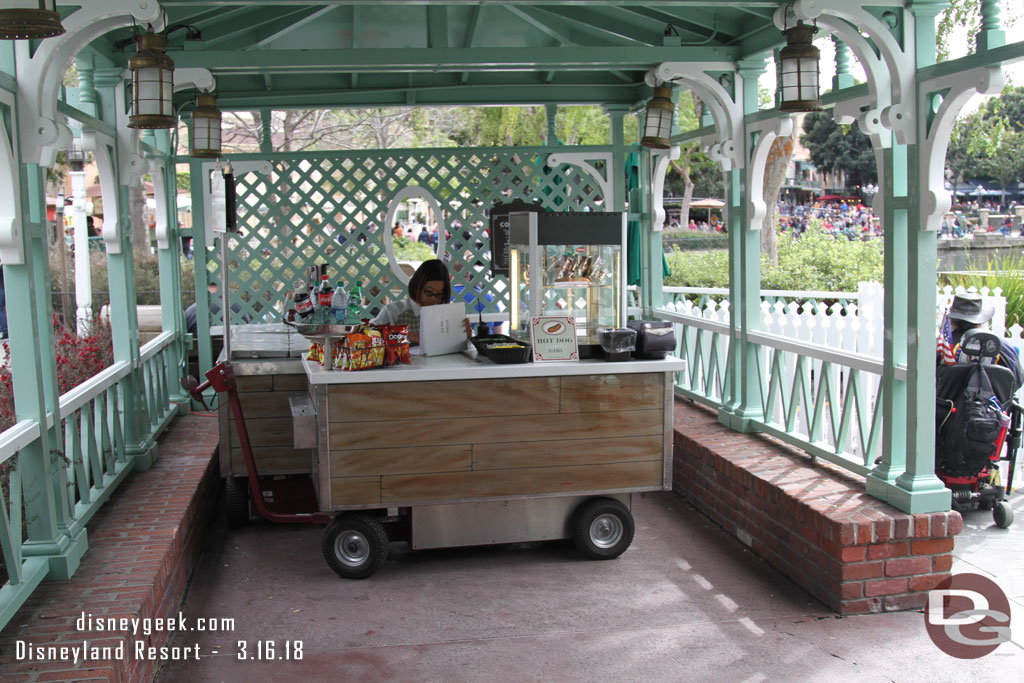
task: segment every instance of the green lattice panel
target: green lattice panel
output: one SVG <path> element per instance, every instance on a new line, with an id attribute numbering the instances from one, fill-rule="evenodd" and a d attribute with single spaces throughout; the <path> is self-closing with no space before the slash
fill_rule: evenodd
<path id="1" fill-rule="evenodd" d="M 430 191 L 442 208 L 449 236 L 443 256 L 472 309 L 494 314 L 508 310 L 508 279 L 490 276 L 490 244 L 485 211 L 494 203 L 538 198 L 546 210 L 604 210 L 600 184 L 576 167 L 547 168 L 543 161 L 553 148 L 491 148 L 473 149 L 390 150 L 286 156 L 272 155 L 274 170 L 270 177 L 252 172 L 236 179 L 239 233 L 233 238 L 230 256 L 232 299 L 240 304 L 240 310 L 232 313 L 232 323 L 276 321 L 290 304 L 295 281 L 304 277 L 307 265 L 327 261 L 332 283 L 340 277 L 350 284 L 357 277 L 362 282 L 368 308 L 375 309 L 406 294 L 405 285 L 391 273 L 384 246 L 384 222 L 392 196 L 408 185 L 418 185 Z M 211 248 L 208 253 L 210 277 L 220 277 L 219 250 Z M 581 151 L 604 152 L 607 148 L 587 148 Z"/>

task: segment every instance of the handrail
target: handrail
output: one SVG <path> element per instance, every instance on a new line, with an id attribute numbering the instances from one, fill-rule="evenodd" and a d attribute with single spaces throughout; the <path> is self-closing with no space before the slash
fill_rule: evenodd
<path id="1" fill-rule="evenodd" d="M 146 362 L 158 354 L 164 348 L 172 343 L 175 338 L 175 331 L 164 331 L 156 337 L 148 342 L 140 348 L 140 353 L 139 358 L 140 362 Z"/>
<path id="2" fill-rule="evenodd" d="M 860 292 L 834 292 L 803 290 L 760 290 L 761 297 L 813 298 L 860 299 Z M 675 293 L 724 295 L 729 295 L 731 291 L 727 288 L 693 287 L 664 286 L 662 292 Z"/>
<path id="3" fill-rule="evenodd" d="M 38 422 L 34 420 L 22 420 L 0 433 L 0 464 L 4 463 L 15 455 L 23 448 L 39 437 L 41 433 Z"/>
<path id="4" fill-rule="evenodd" d="M 728 335 L 730 331 L 729 323 L 704 319 L 699 317 L 686 315 L 664 309 L 653 309 L 653 314 L 667 321 L 683 324 L 716 333 L 724 334 Z"/>
<path id="5" fill-rule="evenodd" d="M 61 419 L 65 418 L 128 375 L 132 369 L 127 361 L 119 361 L 61 396 L 59 402 Z"/>

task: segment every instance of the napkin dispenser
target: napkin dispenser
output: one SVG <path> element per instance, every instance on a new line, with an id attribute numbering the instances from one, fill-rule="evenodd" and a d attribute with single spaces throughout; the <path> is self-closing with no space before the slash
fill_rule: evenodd
<path id="1" fill-rule="evenodd" d="M 666 321 L 636 320 L 627 321 L 627 326 L 637 331 L 636 347 L 632 357 L 642 359 L 662 359 L 676 350 L 676 342 L 673 323 Z"/>

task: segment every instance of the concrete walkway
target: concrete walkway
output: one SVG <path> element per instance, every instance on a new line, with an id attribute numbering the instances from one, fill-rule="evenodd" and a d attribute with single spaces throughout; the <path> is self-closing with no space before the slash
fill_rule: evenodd
<path id="1" fill-rule="evenodd" d="M 968 514 L 964 532 L 958 537 L 954 573 L 968 571 L 992 576 L 1012 599 L 1014 639 L 980 660 L 958 660 L 941 653 L 929 639 L 921 611 L 838 618 L 673 493 L 657 493 L 633 501 L 637 530 L 633 546 L 619 559 L 607 562 L 583 561 L 569 542 L 413 552 L 395 543 L 385 568 L 365 582 L 338 579 L 321 558 L 321 529 L 260 523 L 232 531 L 220 521 L 212 532 L 183 609 L 189 621 L 200 617 L 235 618 L 233 631 L 175 634 L 172 645 L 199 645 L 199 660 L 165 663 L 159 683 L 206 681 L 778 681 L 1016 681 L 1024 663 L 1024 494 L 1012 497 L 1019 523 L 1007 531 L 993 528 L 989 513 Z M 238 661 L 238 641 L 246 641 L 249 654 L 272 639 L 277 656 L 301 642 L 301 661 Z"/>

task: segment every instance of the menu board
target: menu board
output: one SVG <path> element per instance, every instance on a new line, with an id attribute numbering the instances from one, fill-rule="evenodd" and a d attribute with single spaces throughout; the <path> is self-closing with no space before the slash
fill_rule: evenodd
<path id="1" fill-rule="evenodd" d="M 579 361 L 577 333 L 574 318 L 570 316 L 541 316 L 530 318 L 530 332 L 534 362 L 563 361 Z"/>
<path id="2" fill-rule="evenodd" d="M 519 200 L 515 200 L 509 203 L 497 204 L 491 208 L 489 213 L 490 219 L 491 257 L 491 270 L 492 276 L 502 275 L 507 277 L 510 275 L 509 214 L 515 212 L 544 212 L 543 208 L 537 205 Z"/>

